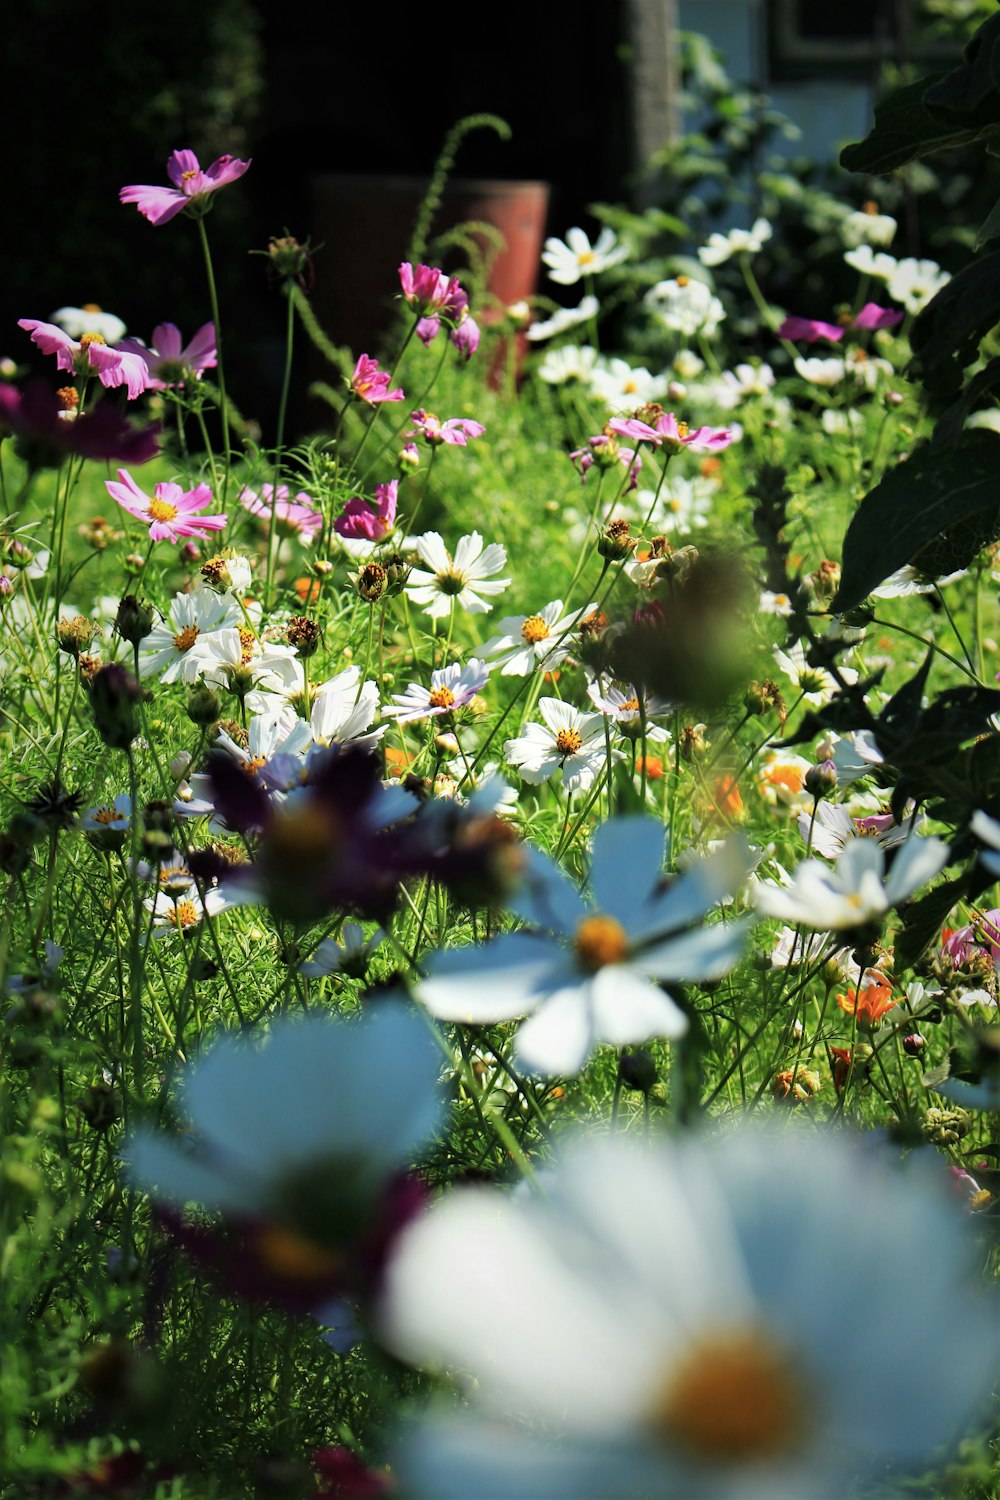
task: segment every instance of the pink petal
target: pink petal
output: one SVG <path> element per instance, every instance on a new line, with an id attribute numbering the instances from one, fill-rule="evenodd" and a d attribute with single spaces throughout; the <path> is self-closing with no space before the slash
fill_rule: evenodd
<path id="1" fill-rule="evenodd" d="M 184 174 L 191 171 L 201 174 L 200 164 L 197 157 L 191 149 L 181 149 L 173 152 L 167 163 L 166 170 L 167 176 L 177 189 L 182 189 L 184 180 Z"/>
<path id="2" fill-rule="evenodd" d="M 179 328 L 172 323 L 161 323 L 154 328 L 152 336 L 152 346 L 161 359 L 175 361 L 181 356 L 182 346 L 182 338 Z"/>
<path id="3" fill-rule="evenodd" d="M 73 374 L 75 366 L 75 355 L 80 346 L 55 325 L 37 320 L 20 319 L 17 325 L 30 333 L 32 342 L 44 353 L 57 355 L 57 368 Z"/>
<path id="4" fill-rule="evenodd" d="M 198 329 L 183 352 L 183 358 L 198 374 L 205 369 L 215 367 L 217 363 L 217 351 L 214 324 L 208 321 Z"/>
<path id="5" fill-rule="evenodd" d="M 125 187 L 120 191 L 119 198 L 123 204 L 134 203 L 142 214 L 152 223 L 157 226 L 168 222 L 184 208 L 188 200 L 184 194 L 173 189 L 148 185 L 134 185 Z"/>

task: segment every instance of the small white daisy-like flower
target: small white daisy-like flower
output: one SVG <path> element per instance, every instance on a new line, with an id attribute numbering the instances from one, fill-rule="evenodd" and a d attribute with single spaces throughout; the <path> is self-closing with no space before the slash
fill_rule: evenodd
<path id="1" fill-rule="evenodd" d="M 251 628 L 245 625 L 215 630 L 204 642 L 203 679 L 212 686 L 227 687 L 243 673 L 248 673 L 254 688 L 257 692 L 282 694 L 295 689 L 297 658 L 294 648 L 277 644 L 262 645 Z"/>
<path id="2" fill-rule="evenodd" d="M 539 378 L 547 384 L 558 385 L 576 382 L 589 387 L 598 357 L 596 350 L 589 346 L 580 347 L 568 345 L 547 351 L 537 370 Z"/>
<path id="3" fill-rule="evenodd" d="M 723 305 L 706 284 L 694 278 L 681 276 L 657 283 L 644 295 L 644 304 L 662 326 L 685 337 L 691 337 L 699 333 L 711 338 L 726 316 Z"/>
<path id="4" fill-rule="evenodd" d="M 586 295 L 576 308 L 560 308 L 555 310 L 548 319 L 533 323 L 526 331 L 526 338 L 533 342 L 540 342 L 554 337 L 570 329 L 592 320 L 599 313 L 599 302 L 595 295 Z"/>
<path id="5" fill-rule="evenodd" d="M 951 276 L 932 260 L 906 258 L 897 262 L 892 272 L 887 279 L 887 289 L 890 296 L 905 307 L 908 313 L 918 314 L 950 280 Z"/>
<path id="6" fill-rule="evenodd" d="M 432 531 L 415 540 L 416 550 L 425 567 L 412 568 L 405 590 L 406 595 L 432 618 L 448 616 L 456 601 L 462 609 L 472 614 L 490 612 L 493 606 L 482 598 L 500 594 L 509 586 L 510 578 L 499 579 L 493 576 L 503 569 L 507 561 L 506 549 L 496 542 L 485 546 L 481 535 L 476 531 L 460 538 L 453 556 L 448 552 L 439 533 Z"/>
<path id="7" fill-rule="evenodd" d="M 118 317 L 101 309 L 99 305 L 91 303 L 78 307 L 62 307 L 52 314 L 50 320 L 68 334 L 71 339 L 79 340 L 86 334 L 97 335 L 108 345 L 116 345 L 126 334 L 126 324 Z"/>
<path id="8" fill-rule="evenodd" d="M 764 363 L 758 364 L 740 363 L 732 370 L 724 370 L 717 380 L 711 383 L 710 392 L 713 404 L 723 411 L 731 410 L 752 398 L 767 398 L 771 393 L 775 383 L 775 375 L 770 366 Z M 700 384 L 699 393 L 703 390 Z"/>
<path id="9" fill-rule="evenodd" d="M 167 617 L 155 625 L 141 643 L 139 658 L 139 673 L 142 678 L 159 672 L 162 683 L 194 683 L 203 671 L 206 658 L 206 640 L 214 631 L 242 624 L 242 613 L 235 599 L 229 594 L 220 595 L 207 588 L 200 588 L 191 593 L 175 595 Z"/>
<path id="10" fill-rule="evenodd" d="M 623 737 L 632 741 L 641 739 L 645 720 L 645 737 L 648 742 L 665 743 L 671 737 L 663 727 L 652 722 L 654 718 L 670 711 L 670 705 L 656 698 L 647 698 L 643 704 L 639 688 L 629 684 L 624 688 L 610 684 L 602 689 L 599 681 L 592 681 L 587 688 L 589 698 L 596 708 L 614 722 Z"/>
<path id="11" fill-rule="evenodd" d="M 883 252 L 876 253 L 869 244 L 863 244 L 855 249 L 845 252 L 844 259 L 847 264 L 857 271 L 860 275 L 887 282 L 894 272 L 898 263 L 895 257 Z"/>
<path id="12" fill-rule="evenodd" d="M 864 432 L 865 420 L 863 413 L 853 408 L 846 410 L 839 410 L 835 408 L 827 408 L 822 411 L 820 418 L 822 430 L 828 435 L 837 437 L 844 436 L 858 437 Z"/>
<path id="13" fill-rule="evenodd" d="M 80 815 L 77 827 L 82 831 L 96 834 L 121 833 L 127 831 L 131 824 L 132 810 L 132 798 L 127 794 L 118 794 L 111 803 L 90 808 Z"/>
<path id="14" fill-rule="evenodd" d="M 230 903 L 219 889 L 211 889 L 206 892 L 203 899 L 195 890 L 176 897 L 160 891 L 153 897 L 145 899 L 144 905 L 152 914 L 154 940 L 167 939 L 178 935 L 185 937 L 207 917 L 211 918 L 228 909 Z"/>
<path id="15" fill-rule="evenodd" d="M 553 236 L 546 240 L 542 256 L 543 264 L 547 267 L 550 279 L 561 285 L 574 285 L 586 276 L 596 275 L 624 261 L 628 254 L 627 247 L 619 245 L 616 236 L 609 227 L 602 228 L 597 239 L 593 244 L 580 227 L 568 229 L 565 242 Z"/>
<path id="16" fill-rule="evenodd" d="M 383 709 L 386 718 L 395 718 L 399 724 L 449 714 L 467 705 L 481 690 L 488 679 L 490 667 L 473 657 L 464 667 L 458 662 L 432 672 L 430 688 L 411 683 L 403 694 L 394 695 L 392 703 Z"/>
<path id="17" fill-rule="evenodd" d="M 215 741 L 216 747 L 228 753 L 249 777 L 265 779 L 269 762 L 279 754 L 296 755 L 310 744 L 310 728 L 286 706 L 275 713 L 255 715 L 248 725 L 248 744 L 246 750 L 233 739 L 226 730 L 220 730 Z M 205 779 L 197 775 L 191 778 L 193 783 L 199 784 Z"/>
<path id="18" fill-rule="evenodd" d="M 625 359 L 615 358 L 602 359 L 596 364 L 591 377 L 591 391 L 613 411 L 630 411 L 637 407 L 659 400 L 667 394 L 670 378 L 666 375 L 653 376 L 645 367 L 631 367 Z"/>
<path id="19" fill-rule="evenodd" d="M 583 713 L 558 698 L 540 698 L 537 709 L 545 723 L 529 722 L 523 726 L 521 735 L 505 742 L 504 752 L 507 762 L 518 770 L 523 780 L 533 785 L 541 784 L 561 770 L 567 792 L 589 789 L 606 761 L 605 733 L 603 715 Z M 621 758 L 622 752 L 612 748 L 612 758 Z"/>
<path id="20" fill-rule="evenodd" d="M 735 255 L 758 253 L 774 233 L 768 221 L 758 217 L 750 229 L 734 229 L 725 234 L 716 232 L 709 235 L 707 242 L 698 252 L 698 258 L 704 266 L 713 267 L 723 264 Z"/>
<path id="21" fill-rule="evenodd" d="M 791 616 L 792 610 L 792 603 L 790 597 L 786 594 L 764 590 L 760 592 L 759 612 L 763 614 L 771 614 L 783 617 Z"/>
<path id="22" fill-rule="evenodd" d="M 501 665 L 501 675 L 525 676 L 539 667 L 547 671 L 565 659 L 571 648 L 571 633 L 578 620 L 594 608 L 594 604 L 563 614 L 563 600 L 554 600 L 537 612 L 526 616 L 506 617 L 499 622 L 498 635 L 487 641 L 483 648 L 484 657 L 495 658 L 492 665 Z"/>
<path id="23" fill-rule="evenodd" d="M 717 488 L 712 480 L 700 476 L 690 477 L 671 471 L 668 475 L 650 516 L 650 526 L 688 536 L 693 529 L 707 527 Z M 655 491 L 642 491 L 636 497 L 636 507 L 641 509 L 643 517 L 647 514 L 654 501 Z"/>
<path id="24" fill-rule="evenodd" d="M 761 881 L 755 889 L 755 905 L 762 914 L 818 931 L 846 931 L 880 918 L 939 872 L 950 857 L 950 847 L 940 838 L 911 835 L 895 854 L 889 873 L 885 873 L 885 851 L 874 839 L 858 838 L 847 843 L 833 870 L 818 859 L 806 859 L 795 871 L 786 887 Z"/>
<path id="25" fill-rule="evenodd" d="M 801 378 L 812 384 L 824 387 L 831 387 L 837 384 L 845 377 L 846 371 L 845 361 L 840 357 L 795 357 L 794 368 Z"/>
<path id="26" fill-rule="evenodd" d="M 311 960 L 299 965 L 299 972 L 307 977 L 320 977 L 337 973 L 356 978 L 363 978 L 367 970 L 371 954 L 381 945 L 386 935 L 380 926 L 368 937 L 360 923 L 346 920 L 341 930 L 340 941 L 332 938 L 323 939 L 317 947 Z"/>
<path id="27" fill-rule="evenodd" d="M 863 246 L 887 247 L 893 240 L 897 227 L 897 221 L 891 215 L 879 213 L 875 204 L 868 204 L 862 210 L 846 214 L 840 225 L 843 241 L 852 249 Z"/>
<path id="28" fill-rule="evenodd" d="M 774 656 L 777 664 L 802 695 L 806 702 L 818 707 L 824 705 L 839 689 L 838 681 L 826 669 L 809 666 L 806 661 L 805 648 L 801 642 L 797 642 L 786 652 L 774 647 Z M 838 665 L 838 673 L 849 686 L 857 681 L 858 672 L 854 669 Z"/>
<path id="29" fill-rule="evenodd" d="M 355 663 L 318 687 L 312 700 L 310 725 L 313 741 L 320 746 L 349 743 L 372 749 L 385 732 L 385 726 L 373 730 L 371 726 L 379 709 L 379 695 L 376 683 L 372 680 L 360 682 L 361 670 Z"/>
<path id="30" fill-rule="evenodd" d="M 843 806 L 822 800 L 814 809 L 800 811 L 798 822 L 799 831 L 814 853 L 835 860 L 854 839 L 872 839 L 884 849 L 891 849 L 905 842 L 924 819 L 913 814 L 899 824 L 890 814 L 878 813 L 857 818 L 852 817 Z"/>

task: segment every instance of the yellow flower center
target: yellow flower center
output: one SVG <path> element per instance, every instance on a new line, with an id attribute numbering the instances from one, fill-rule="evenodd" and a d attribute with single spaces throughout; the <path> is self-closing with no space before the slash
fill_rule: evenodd
<path id="1" fill-rule="evenodd" d="M 159 522 L 168 522 L 174 519 L 178 513 L 177 507 L 166 501 L 155 497 L 149 501 L 149 514 L 152 519 Z"/>
<path id="2" fill-rule="evenodd" d="M 252 659 L 256 645 L 256 638 L 253 631 L 249 627 L 241 626 L 238 630 L 241 646 L 241 664 L 245 666 L 249 664 Z"/>
<path id="3" fill-rule="evenodd" d="M 182 654 L 190 650 L 200 632 L 199 627 L 195 626 L 188 626 L 176 634 L 173 639 L 176 650 Z"/>
<path id="4" fill-rule="evenodd" d="M 448 709 L 455 703 L 455 695 L 446 687 L 440 687 L 430 692 L 428 701 L 430 707 Z"/>
<path id="5" fill-rule="evenodd" d="M 264 765 L 267 758 L 263 756 L 256 756 L 240 762 L 240 767 L 243 772 L 249 776 L 253 777 Z"/>
<path id="6" fill-rule="evenodd" d="M 559 731 L 554 738 L 556 747 L 562 755 L 568 755 L 576 753 L 582 746 L 582 737 L 576 729 L 567 728 Z"/>
<path id="7" fill-rule="evenodd" d="M 186 183 L 199 175 L 196 169 L 187 169 L 181 175 L 181 179 L 182 183 Z"/>
<path id="8" fill-rule="evenodd" d="M 802 1434 L 807 1410 L 801 1383 L 786 1354 L 765 1332 L 747 1329 L 713 1331 L 694 1342 L 655 1397 L 652 1410 L 653 1427 L 668 1440 L 689 1451 L 695 1458 L 737 1463 L 771 1459 L 790 1450 Z"/>
<path id="9" fill-rule="evenodd" d="M 684 421 L 678 421 L 677 424 L 678 435 L 682 439 L 686 438 L 689 433 L 689 424 Z"/>
<path id="10" fill-rule="evenodd" d="M 614 918 L 600 912 L 581 919 L 575 934 L 574 945 L 578 957 L 584 967 L 595 972 L 607 965 L 620 962 L 628 953 L 629 947 L 627 935 L 621 924 Z"/>
<path id="11" fill-rule="evenodd" d="M 529 617 L 525 620 L 521 628 L 521 634 L 526 643 L 535 644 L 545 640 L 550 634 L 550 628 L 542 616 L 537 614 Z"/>
<path id="12" fill-rule="evenodd" d="M 970 1210 L 977 1212 L 981 1211 L 989 1207 L 993 1201 L 993 1195 L 986 1189 L 978 1189 L 975 1193 L 970 1196 L 969 1203 Z"/>
<path id="13" fill-rule="evenodd" d="M 199 919 L 197 910 L 194 903 L 189 899 L 183 899 L 175 904 L 167 913 L 168 919 L 177 929 L 183 931 L 197 924 Z"/>
<path id="14" fill-rule="evenodd" d="M 83 304 L 81 310 L 88 313 L 100 313 L 102 310 L 100 305 L 91 302 Z"/>
<path id="15" fill-rule="evenodd" d="M 684 275 L 681 275 L 676 278 L 676 285 L 681 288 L 683 288 L 690 284 L 690 278 Z"/>
<path id="16" fill-rule="evenodd" d="M 588 267 L 594 263 L 596 259 L 596 253 L 591 249 L 579 253 L 577 257 L 579 265 L 584 268 Z"/>
<path id="17" fill-rule="evenodd" d="M 106 344 L 106 340 L 101 334 L 94 332 L 83 333 L 80 342 L 81 348 L 85 348 L 92 344 Z"/>
<path id="18" fill-rule="evenodd" d="M 106 825 L 112 824 L 124 820 L 114 807 L 103 807 L 95 811 L 94 815 L 94 821 L 101 824 Z"/>
<path id="19" fill-rule="evenodd" d="M 337 1261 L 329 1252 L 294 1231 L 278 1225 L 265 1225 L 255 1234 L 254 1243 L 257 1254 L 267 1269 L 293 1281 L 308 1281 L 332 1274 L 337 1268 Z"/>
<path id="20" fill-rule="evenodd" d="M 621 712 L 638 713 L 640 705 L 637 697 L 631 697 L 622 703 L 621 708 Z"/>

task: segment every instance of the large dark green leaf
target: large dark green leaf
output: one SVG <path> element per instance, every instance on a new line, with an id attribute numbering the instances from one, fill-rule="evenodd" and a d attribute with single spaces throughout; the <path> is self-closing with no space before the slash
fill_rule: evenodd
<path id="1" fill-rule="evenodd" d="M 923 376 L 946 360 L 956 358 L 960 368 L 968 364 L 977 356 L 980 341 L 1000 318 L 1000 250 L 979 257 L 953 277 L 935 296 L 914 322 L 911 337 L 914 373 Z"/>
<path id="2" fill-rule="evenodd" d="M 958 437 L 969 415 L 986 403 L 985 399 L 1000 389 L 1000 358 L 993 358 L 967 382 L 957 399 L 941 414 L 934 431 L 934 443 L 944 445 L 953 443 Z"/>
<path id="3" fill-rule="evenodd" d="M 942 81 L 946 74 L 921 79 L 891 94 L 876 107 L 874 126 L 864 141 L 845 147 L 839 161 L 847 170 L 878 175 L 887 173 L 935 150 L 966 144 L 977 137 L 978 128 L 955 124 L 934 116 L 924 105 L 924 96 L 928 88 Z"/>
<path id="4" fill-rule="evenodd" d="M 856 607 L 869 593 L 895 571 L 912 560 L 919 550 L 958 522 L 989 510 L 996 511 L 1000 497 L 1000 441 L 994 433 L 966 430 L 951 447 L 926 447 L 889 472 L 861 502 L 845 534 L 841 583 L 831 607 L 838 614 Z"/>
<path id="5" fill-rule="evenodd" d="M 966 48 L 964 61 L 931 84 L 925 91 L 923 101 L 925 109 L 941 123 L 964 128 L 971 127 L 986 128 L 1000 124 L 1000 95 L 997 88 L 997 61 L 1000 56 L 1000 16 L 991 16 L 977 31 Z"/>

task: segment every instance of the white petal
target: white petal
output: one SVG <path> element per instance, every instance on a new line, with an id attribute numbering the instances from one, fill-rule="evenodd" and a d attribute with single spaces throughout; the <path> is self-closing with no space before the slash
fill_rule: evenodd
<path id="1" fill-rule="evenodd" d="M 593 1027 L 585 987 L 577 985 L 554 993 L 518 1031 L 515 1043 L 516 1054 L 521 1064 L 530 1071 L 550 1075 L 571 1075 L 580 1071 L 594 1043 Z"/>
<path id="2" fill-rule="evenodd" d="M 433 1015 L 440 1019 L 468 1024 L 491 1023 L 525 1015 L 536 1007 L 546 990 L 545 979 L 562 960 L 562 952 L 546 940 L 523 933 L 504 934 L 486 945 L 443 950 L 429 957 L 427 975 L 416 987 L 417 996 Z"/>
<path id="3" fill-rule="evenodd" d="M 656 986 L 627 965 L 608 965 L 596 973 L 592 982 L 592 999 L 594 1030 L 599 1041 L 615 1045 L 641 1042 L 654 1037 L 678 1038 L 688 1031 L 688 1019 L 673 1000 Z"/>

